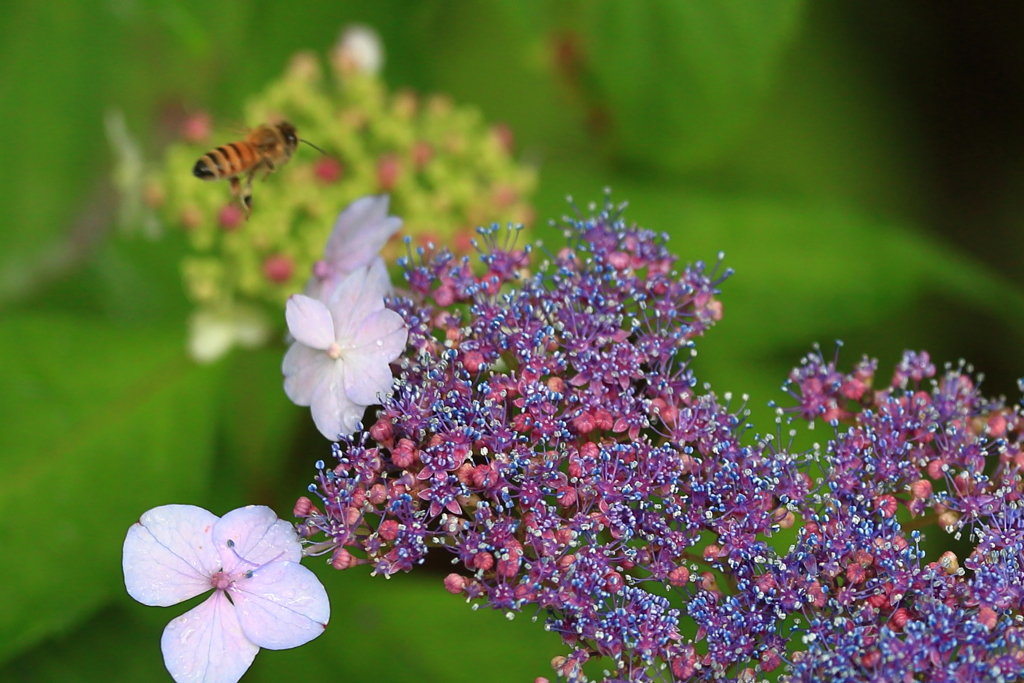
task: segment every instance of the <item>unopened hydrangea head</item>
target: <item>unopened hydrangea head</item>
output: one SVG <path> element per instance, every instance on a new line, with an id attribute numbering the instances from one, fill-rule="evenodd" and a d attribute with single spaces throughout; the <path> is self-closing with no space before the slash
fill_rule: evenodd
<path id="1" fill-rule="evenodd" d="M 286 394 L 296 405 L 311 406 L 314 423 L 324 436 L 332 440 L 352 433 L 357 429 L 366 407 L 381 402 L 391 389 L 393 378 L 390 363 L 398 358 L 405 346 L 408 333 L 406 323 L 397 312 L 385 308 L 385 295 L 390 288 L 390 281 L 382 260 L 378 259 L 372 265 L 355 269 L 337 284 L 324 302 L 304 295 L 293 295 L 286 304 L 286 317 L 290 333 L 295 339 L 285 356 L 282 367 Z"/>
<path id="2" fill-rule="evenodd" d="M 220 518 L 199 507 L 187 505 L 165 505 L 146 512 L 128 531 L 123 548 L 124 581 L 129 594 L 144 605 L 170 606 L 214 589 L 213 595 L 198 606 L 169 622 L 160 644 L 168 671 L 177 683 L 236 683 L 250 666 L 260 648 L 281 649 L 297 647 L 321 635 L 329 619 L 330 609 L 326 592 L 315 575 L 299 563 L 303 551 L 293 526 L 262 505 L 237 509 Z"/>
<path id="3" fill-rule="evenodd" d="M 383 206 L 386 215 L 373 237 L 387 239 L 395 220 L 386 217 L 388 204 L 379 195 L 389 194 L 391 211 L 402 217 L 404 232 L 416 242 L 456 242 L 466 252 L 475 226 L 493 220 L 531 223 L 533 211 L 529 199 L 535 184 L 535 170 L 516 162 L 507 128 L 488 124 L 477 109 L 455 105 L 445 96 L 420 97 L 408 91 L 390 92 L 376 73 L 379 57 L 367 32 L 354 30 L 331 55 L 332 70 L 327 73 L 315 55 L 297 54 L 283 76 L 271 83 L 245 105 L 244 120 L 250 127 L 286 119 L 296 126 L 299 136 L 325 151 L 325 155 L 303 144 L 285 167 L 271 174 L 254 189 L 252 214 L 247 218 L 233 201 L 226 182 L 200 182 L 190 169 L 206 151 L 240 137 L 225 120 L 204 138 L 190 128 L 188 138 L 169 146 L 162 169 L 148 180 L 144 198 L 169 231 L 184 231 L 191 251 L 182 264 L 186 292 L 197 308 L 212 312 L 217 320 L 230 320 L 233 308 L 254 304 L 263 310 L 271 330 L 279 330 L 280 311 L 289 296 L 303 289 L 318 262 L 332 263 L 323 253 L 332 222 L 347 205 L 365 195 L 377 195 L 372 208 Z M 403 248 L 395 242 L 384 249 L 392 256 Z"/>
<path id="4" fill-rule="evenodd" d="M 558 676 L 582 683 L 593 660 L 606 681 L 749 681 L 771 675 L 784 680 L 892 681 L 897 671 L 913 672 L 916 680 L 1013 680 L 1024 673 L 1022 650 L 1022 454 L 1020 408 L 982 398 L 965 368 L 951 368 L 927 390 L 936 370 L 925 353 L 906 355 L 888 387 L 875 386 L 876 361 L 865 359 L 847 374 L 815 351 L 792 373 L 787 388 L 797 404 L 779 411 L 778 435 L 759 436 L 748 431 L 745 408 L 700 388 L 687 364 L 694 344 L 722 315 L 718 286 L 726 274 L 700 263 L 679 269 L 662 236 L 624 222 L 619 209 L 608 204 L 601 211 L 566 223 L 567 247 L 539 257 L 500 228 L 481 230 L 479 268 L 446 252 L 421 252 L 404 263 L 407 289 L 387 304 L 410 329 L 395 383 L 369 429 L 339 440 L 330 466 L 320 461 L 312 495 L 295 505 L 303 533 L 341 570 L 367 564 L 378 575 L 414 569 L 433 548 L 449 552 L 458 569 L 444 579 L 443 589 L 509 614 L 539 612 L 572 650 L 552 663 Z M 786 412 L 835 425 L 826 447 L 798 453 L 780 438 Z M 976 549 L 967 557 L 924 555 L 917 527 L 937 523 L 952 533 L 969 532 Z"/>

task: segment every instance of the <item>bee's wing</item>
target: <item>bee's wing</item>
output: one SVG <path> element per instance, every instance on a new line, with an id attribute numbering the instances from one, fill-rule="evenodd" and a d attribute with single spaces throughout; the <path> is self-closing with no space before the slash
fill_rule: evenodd
<path id="1" fill-rule="evenodd" d="M 223 127 L 223 130 L 236 138 L 241 139 L 247 137 L 252 130 L 252 128 L 237 121 L 232 121 Z"/>
<path id="2" fill-rule="evenodd" d="M 280 146 L 281 142 L 281 136 L 272 126 L 264 124 L 250 131 L 247 139 L 250 143 L 267 152 L 272 152 Z"/>

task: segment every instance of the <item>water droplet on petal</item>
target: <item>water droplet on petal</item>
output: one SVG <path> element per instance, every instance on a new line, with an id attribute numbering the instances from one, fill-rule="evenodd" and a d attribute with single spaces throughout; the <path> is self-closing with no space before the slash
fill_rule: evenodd
<path id="1" fill-rule="evenodd" d="M 383 346 L 383 340 L 381 339 L 379 339 L 375 341 L 378 347 Z"/>

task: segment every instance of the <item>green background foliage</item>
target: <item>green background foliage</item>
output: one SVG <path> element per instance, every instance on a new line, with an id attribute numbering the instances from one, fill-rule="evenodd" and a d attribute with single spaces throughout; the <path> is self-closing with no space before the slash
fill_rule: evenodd
<path id="1" fill-rule="evenodd" d="M 697 375 L 720 392 L 748 393 L 756 427 L 772 430 L 769 402 L 790 369 L 815 341 L 827 350 L 840 338 L 847 368 L 864 353 L 880 356 L 883 379 L 903 348 L 929 348 L 937 362 L 973 359 L 990 392 L 1016 395 L 1015 379 L 1023 375 L 1024 307 L 1019 264 L 1022 245 L 1004 198 L 1022 182 L 1002 164 L 972 168 L 1004 195 L 964 199 L 957 214 L 931 164 L 949 146 L 929 134 L 917 100 L 900 96 L 882 58 L 913 24 L 914 14 L 882 13 L 891 30 L 867 23 L 855 3 L 741 0 L 692 4 L 667 0 L 404 2 L 166 0 L 9 0 L 0 16 L 0 115 L 6 147 L 0 177 L 0 437 L 0 681 L 167 681 L 157 649 L 162 625 L 189 605 L 162 610 L 133 603 L 121 586 L 120 548 L 126 528 L 147 508 L 171 502 L 200 504 L 219 514 L 252 501 L 271 504 L 285 517 L 329 448 L 311 427 L 308 411 L 290 405 L 280 389 L 280 349 L 236 353 L 212 366 L 196 367 L 184 354 L 186 304 L 177 272 L 184 242 L 174 233 L 157 242 L 117 235 L 104 114 L 120 109 L 149 159 L 157 159 L 180 112 L 207 110 L 220 120 L 239 120 L 242 100 L 281 73 L 290 55 L 305 48 L 323 54 L 343 26 L 357 20 L 379 30 L 388 53 L 384 76 L 392 86 L 447 93 L 512 126 L 521 158 L 540 167 L 537 235 L 555 245 L 560 236 L 543 221 L 567 213 L 566 193 L 584 206 L 609 186 L 632 205 L 626 216 L 668 234 L 683 260 L 714 261 L 721 250 L 737 274 L 723 285 L 725 319 L 698 346 Z M 246 681 L 340 675 L 345 681 L 521 681 L 545 674 L 561 645 L 524 614 L 509 624 L 502 614 L 473 610 L 440 589 L 443 566 L 384 582 L 359 569 L 338 573 L 314 561 L 331 594 L 334 615 L 325 635 L 302 650 L 260 654 Z M 911 41 L 920 50 L 942 50 L 939 38 Z"/>

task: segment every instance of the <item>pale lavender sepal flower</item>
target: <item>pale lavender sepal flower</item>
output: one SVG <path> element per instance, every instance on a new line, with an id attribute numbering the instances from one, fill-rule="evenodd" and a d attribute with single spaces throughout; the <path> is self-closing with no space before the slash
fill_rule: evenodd
<path id="1" fill-rule="evenodd" d="M 301 406 L 310 406 L 315 425 L 331 441 L 355 431 L 366 407 L 375 404 L 392 388 L 393 376 L 389 364 L 400 356 L 405 347 L 408 331 L 403 318 L 397 313 L 385 308 L 384 296 L 391 286 L 384 263 L 378 259 L 368 267 L 358 268 L 342 280 L 324 302 L 304 295 L 294 295 L 287 301 L 286 316 L 290 332 L 295 340 L 283 359 L 284 389 L 290 400 Z"/>
<path id="2" fill-rule="evenodd" d="M 188 505 L 165 505 L 146 512 L 128 531 L 123 548 L 123 567 L 126 589 L 132 597 L 146 605 L 170 606 L 214 588 L 214 594 L 202 604 L 171 621 L 163 632 L 161 647 L 167 669 L 177 683 L 236 683 L 250 666 L 260 647 L 275 649 L 293 648 L 317 637 L 326 626 L 331 612 L 326 591 L 315 575 L 299 563 L 303 550 L 293 527 L 265 506 L 250 506 L 234 510 L 220 518 L 199 507 Z"/>
<path id="3" fill-rule="evenodd" d="M 339 214 L 325 248 L 324 257 L 314 264 L 312 276 L 306 286 L 305 294 L 310 297 L 325 301 L 347 275 L 357 269 L 370 265 L 379 258 L 379 253 L 386 243 L 402 227 L 402 219 L 388 215 L 389 195 L 365 196 L 352 202 Z"/>

